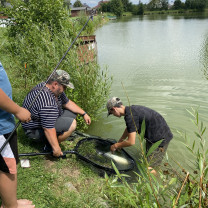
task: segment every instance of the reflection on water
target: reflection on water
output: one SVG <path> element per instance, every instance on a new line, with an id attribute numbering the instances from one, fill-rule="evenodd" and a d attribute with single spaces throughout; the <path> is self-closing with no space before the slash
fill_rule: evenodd
<path id="1" fill-rule="evenodd" d="M 111 96 L 116 96 L 120 97 L 125 105 L 128 105 L 127 94 L 130 100 L 130 104 L 137 104 L 146 106 L 155 110 L 164 116 L 174 135 L 174 139 L 171 142 L 168 149 L 169 156 L 180 162 L 183 157 L 182 165 L 188 168 L 189 153 L 181 143 L 182 139 L 176 131 L 186 132 L 193 142 L 194 136 L 193 131 L 194 127 L 186 110 L 192 107 L 196 108 L 200 106 L 199 111 L 200 118 L 208 128 L 208 119 L 208 82 L 205 78 L 202 72 L 204 67 L 200 59 L 204 42 L 208 37 L 208 17 L 198 16 L 192 16 L 183 16 L 179 15 L 175 16 L 161 15 L 125 18 L 121 20 L 113 21 L 102 27 L 97 30 L 96 35 L 98 46 L 98 61 L 102 68 L 108 66 L 109 72 L 114 78 L 114 82 L 112 86 L 112 92 Z M 125 127 L 123 118 L 118 119 L 112 116 L 107 117 L 107 112 L 105 111 L 98 122 L 92 124 L 88 133 L 106 138 L 112 138 L 118 140 L 121 136 Z M 138 152 L 138 141 L 135 147 L 127 148 L 136 159 Z M 125 90 L 121 87 L 123 82 Z M 205 53 L 206 60 L 208 55 Z"/>
<path id="2" fill-rule="evenodd" d="M 203 46 L 202 44 L 202 49 L 200 54 L 201 56 L 201 61 L 204 67 L 201 69 L 203 69 L 202 71 L 206 79 L 208 79 L 208 36 L 207 36 L 204 41 Z"/>

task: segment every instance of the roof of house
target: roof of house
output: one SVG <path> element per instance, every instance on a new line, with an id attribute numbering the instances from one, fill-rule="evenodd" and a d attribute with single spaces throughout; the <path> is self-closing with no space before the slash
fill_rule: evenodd
<path id="1" fill-rule="evenodd" d="M 90 8 L 90 6 L 89 6 L 85 3 L 82 5 L 88 8 Z"/>
<path id="2" fill-rule="evenodd" d="M 86 7 L 74 7 L 70 9 L 72 10 L 70 11 L 75 11 L 86 10 L 88 8 Z"/>

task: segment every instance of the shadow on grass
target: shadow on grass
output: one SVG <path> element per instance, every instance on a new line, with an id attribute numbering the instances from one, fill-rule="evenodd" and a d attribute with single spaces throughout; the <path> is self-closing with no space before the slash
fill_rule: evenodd
<path id="1" fill-rule="evenodd" d="M 18 138 L 18 152 L 21 153 L 39 152 L 41 152 L 43 151 L 43 147 L 44 145 L 45 144 L 36 142 L 29 140 L 31 139 L 28 139 L 24 132 L 25 131 L 21 128 L 23 127 L 19 127 L 17 130 Z"/>

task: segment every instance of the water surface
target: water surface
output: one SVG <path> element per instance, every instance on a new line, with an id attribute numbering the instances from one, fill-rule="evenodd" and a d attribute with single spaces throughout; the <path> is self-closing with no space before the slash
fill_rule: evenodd
<path id="1" fill-rule="evenodd" d="M 160 15 L 162 16 L 127 17 L 120 20 L 112 21 L 100 28 L 96 32 L 96 36 L 98 48 L 98 62 L 102 68 L 108 67 L 109 74 L 113 76 L 113 82 L 111 96 L 116 96 L 120 97 L 125 105 L 129 105 L 127 95 L 131 104 L 144 105 L 157 111 L 165 118 L 171 129 L 174 135 L 174 139 L 170 143 L 168 150 L 169 157 L 181 162 L 184 167 L 189 167 L 190 155 L 186 149 L 180 142 L 184 140 L 179 136 L 178 131 L 186 133 L 192 141 L 195 139 L 193 132 L 195 128 L 193 124 L 190 120 L 190 116 L 186 109 L 195 108 L 199 107 L 200 118 L 208 128 L 208 98 L 207 94 L 208 90 L 208 83 L 203 74 L 204 66 L 203 59 L 205 42 L 208 37 L 208 17 L 202 15 L 182 16 L 174 16 Z M 123 118 L 118 119 L 112 116 L 107 118 L 107 112 L 103 112 L 99 121 L 92 124 L 87 133 L 107 138 L 113 138 L 118 140 L 122 134 L 125 127 Z M 127 148 L 136 158 L 138 153 L 137 143 L 136 147 Z"/>

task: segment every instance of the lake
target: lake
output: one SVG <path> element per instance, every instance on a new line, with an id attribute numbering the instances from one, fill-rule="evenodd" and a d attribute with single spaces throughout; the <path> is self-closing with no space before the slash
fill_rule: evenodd
<path id="1" fill-rule="evenodd" d="M 190 119 L 191 117 L 186 109 L 199 108 L 199 117 L 208 128 L 208 81 L 203 74 L 206 64 L 204 63 L 207 59 L 205 56 L 204 47 L 208 37 L 208 17 L 204 15 L 195 15 L 178 16 L 164 15 L 123 17 L 121 20 L 113 20 L 96 31 L 96 36 L 98 51 L 98 62 L 102 68 L 108 68 L 109 75 L 113 76 L 113 82 L 111 90 L 111 96 L 119 96 L 125 105 L 129 105 L 127 95 L 131 104 L 144 105 L 157 111 L 165 118 L 175 136 L 169 145 L 168 152 L 169 157 L 175 165 L 172 159 L 178 161 L 186 168 L 190 169 L 190 154 L 182 143 L 184 140 L 178 132 L 186 133 L 188 138 L 193 142 L 196 138 L 193 132 L 196 128 Z M 107 117 L 107 111 L 104 111 L 97 122 L 92 123 L 87 133 L 105 138 L 112 138 L 118 140 L 121 136 L 125 127 L 123 117 L 119 119 L 112 116 Z M 126 149 L 137 159 L 138 151 L 138 140 L 135 146 Z"/>

